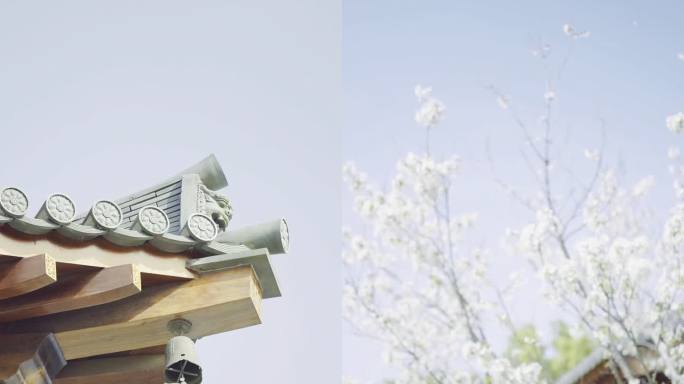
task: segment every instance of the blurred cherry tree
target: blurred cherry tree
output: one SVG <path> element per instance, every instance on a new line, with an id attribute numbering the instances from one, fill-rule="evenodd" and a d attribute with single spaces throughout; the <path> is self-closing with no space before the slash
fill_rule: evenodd
<path id="1" fill-rule="evenodd" d="M 410 153 L 398 161 L 389 188 L 380 189 L 350 162 L 343 167 L 343 176 L 354 197 L 354 208 L 366 226 L 363 234 L 344 229 L 346 276 L 343 308 L 346 319 L 360 334 L 379 340 L 386 348 L 386 360 L 401 370 L 395 382 L 436 384 L 467 383 L 544 383 L 576 364 L 567 357 L 550 359 L 540 346 L 534 329 L 514 325 L 507 307 L 508 297 L 514 294 L 518 279 L 494 284 L 488 280 L 487 251 L 467 240 L 477 220 L 476 212 L 459 212 L 452 196 L 459 177 L 460 158 L 438 156 L 430 152 L 430 132 L 442 122 L 447 107 L 427 87 L 417 86 L 415 92 L 419 105 L 414 119 L 425 131 L 424 153 Z M 594 344 L 603 352 L 615 376 L 626 383 L 656 383 L 658 372 L 676 383 L 684 382 L 683 306 L 684 266 L 684 169 L 676 146 L 669 150 L 675 197 L 681 202 L 673 207 L 667 219 L 653 228 L 644 199 L 656 181 L 650 175 L 629 186 L 621 182 L 618 171 L 606 166 L 601 145 L 583 151 L 584 160 L 594 164 L 592 173 L 574 177 L 575 183 L 559 182 L 558 169 L 569 168 L 554 156 L 559 150 L 554 138 L 556 92 L 555 85 L 567 62 L 566 58 L 548 82 L 543 98 L 544 113 L 531 128 L 521 119 L 511 98 L 492 87 L 498 103 L 520 129 L 526 148 L 524 156 L 538 185 L 531 191 L 519 191 L 500 179 L 503 189 L 530 212 L 527 223 L 504 234 L 511 250 L 531 264 L 534 274 L 543 282 L 548 305 L 560 305 L 588 338 L 572 338 L 567 327 L 560 330 L 553 346 L 571 350 L 574 361 L 587 354 Z M 677 113 L 665 118 L 665 127 L 675 135 L 684 131 L 684 113 Z M 489 335 L 501 334 L 502 328 L 511 335 L 508 351 L 496 351 Z M 562 29 L 573 44 L 590 35 L 567 24 Z M 545 44 L 533 53 L 545 61 L 551 49 Z"/>
<path id="2" fill-rule="evenodd" d="M 514 364 L 504 355 L 495 353 L 489 342 L 483 319 L 486 313 L 504 302 L 492 302 L 487 296 L 502 298 L 503 293 L 495 289 L 485 278 L 488 267 L 484 257 L 486 250 L 468 246 L 464 241 L 477 218 L 476 213 L 456 212 L 452 207 L 452 193 L 461 162 L 457 157 L 439 159 L 431 155 L 429 149 L 429 132 L 441 122 L 446 109 L 443 103 L 431 95 L 431 89 L 417 86 L 415 92 L 420 104 L 415 119 L 426 131 L 425 154 L 410 153 L 397 163 L 396 173 L 388 190 L 381 190 L 367 180 L 367 176 L 350 163 L 344 166 L 343 175 L 354 196 L 355 209 L 368 226 L 370 234 L 365 236 L 344 230 L 346 247 L 343 256 L 348 267 L 344 298 L 344 314 L 360 333 L 379 340 L 387 346 L 386 359 L 402 369 L 398 382 L 436 384 L 482 382 L 534 383 L 540 381 L 541 367 L 537 362 Z"/>

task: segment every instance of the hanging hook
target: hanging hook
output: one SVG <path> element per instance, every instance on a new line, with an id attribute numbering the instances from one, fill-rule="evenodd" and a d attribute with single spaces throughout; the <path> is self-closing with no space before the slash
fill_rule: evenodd
<path id="1" fill-rule="evenodd" d="M 180 318 L 170 320 L 167 324 L 167 328 L 172 335 L 176 336 L 180 336 L 185 335 L 189 333 L 192 327 L 192 322 L 186 319 Z"/>

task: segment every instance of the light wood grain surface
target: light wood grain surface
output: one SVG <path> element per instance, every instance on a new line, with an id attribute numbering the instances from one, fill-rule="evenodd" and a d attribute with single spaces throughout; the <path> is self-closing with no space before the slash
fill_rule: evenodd
<path id="1" fill-rule="evenodd" d="M 68 311 L 108 303 L 128 297 L 141 292 L 140 272 L 134 265 L 122 265 L 96 271 L 74 274 L 48 287 L 29 294 L 0 302 L 0 321 L 5 322 L 13 321 Z"/>
<path id="2" fill-rule="evenodd" d="M 130 384 L 164 384 L 164 378 L 163 374 L 165 359 L 164 354 L 155 354 L 151 355 L 145 355 L 114 357 L 96 358 L 71 361 L 62 371 L 54 381 L 54 384 L 119 384 L 123 383 Z"/>
<path id="3" fill-rule="evenodd" d="M 258 324 L 260 319 L 261 294 L 252 267 L 247 266 L 205 275 L 201 278 L 184 282 L 174 282 L 146 288 L 139 294 L 107 304 L 58 314 L 14 322 L 6 326 L 6 332 L 32 332 L 43 331 L 54 332 L 68 360 L 150 347 L 166 344 L 171 335 L 167 329 L 168 320 L 181 317 L 190 320 L 193 324 L 189 337 L 196 338 Z"/>
<path id="4" fill-rule="evenodd" d="M 8 261 L 0 265 L 0 300 L 17 296 L 31 292 L 51 284 L 57 281 L 57 272 L 55 259 L 47 254 L 39 254 L 14 261 Z"/>

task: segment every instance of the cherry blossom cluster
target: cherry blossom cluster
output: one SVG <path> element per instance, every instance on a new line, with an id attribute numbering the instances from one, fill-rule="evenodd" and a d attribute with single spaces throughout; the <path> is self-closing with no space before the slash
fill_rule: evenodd
<path id="1" fill-rule="evenodd" d="M 387 189 L 380 189 L 368 180 L 368 176 L 350 162 L 343 167 L 343 176 L 353 195 L 355 210 L 363 221 L 363 234 L 344 229 L 344 244 L 343 259 L 347 267 L 343 305 L 344 315 L 360 334 L 380 340 L 386 347 L 384 359 L 398 368 L 397 383 L 493 383 L 529 384 L 541 382 L 541 368 L 537 363 L 517 365 L 493 351 L 488 341 L 484 319 L 498 314 L 498 304 L 493 301 L 494 294 L 487 279 L 487 251 L 468 244 L 468 234 L 478 219 L 476 213 L 457 213 L 452 207 L 452 194 L 461 165 L 459 157 L 438 159 L 428 154 L 410 153 L 397 162 L 395 173 Z M 416 96 L 425 103 L 432 103 L 429 88 L 416 87 Z M 430 126 L 438 122 L 439 112 L 426 121 Z M 424 103 L 415 117 L 423 116 Z"/>

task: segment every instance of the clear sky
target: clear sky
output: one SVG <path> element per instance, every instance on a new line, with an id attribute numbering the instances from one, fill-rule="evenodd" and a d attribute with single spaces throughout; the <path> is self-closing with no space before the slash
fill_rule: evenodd
<path id="1" fill-rule="evenodd" d="M 304 0 L 295 2 L 237 1 L 127 1 L 105 2 L 79 1 L 5 1 L 0 4 L 0 126 L 3 166 L 0 170 L 0 185 L 18 185 L 29 194 L 33 214 L 51 192 L 69 193 L 80 210 L 87 210 L 96 199 L 121 197 L 173 175 L 212 152 L 217 154 L 231 185 L 223 191 L 232 199 L 235 211 L 233 228 L 285 216 L 291 228 L 291 254 L 272 257 L 284 297 L 264 301 L 262 325 L 202 339 L 197 345 L 207 383 L 262 383 L 317 384 L 338 382 L 340 375 L 339 172 L 340 72 L 340 4 L 335 1 Z"/>
<path id="2" fill-rule="evenodd" d="M 571 51 L 561 80 L 550 83 L 557 95 L 557 113 L 553 116 L 562 134 L 563 160 L 577 175 L 585 175 L 590 166 L 582 156 L 583 148 L 596 148 L 601 135 L 600 120 L 605 121 L 607 139 L 606 156 L 608 164 L 621 169 L 628 184 L 648 175 L 656 176 L 656 189 L 650 201 L 660 215 L 674 202 L 667 167 L 666 149 L 682 142 L 665 128 L 665 116 L 684 110 L 684 62 L 676 57 L 684 48 L 684 3 L 677 1 L 376 1 L 348 0 L 343 5 L 343 61 L 345 120 L 343 131 L 343 160 L 353 160 L 374 179 L 386 184 L 397 160 L 409 151 L 422 152 L 424 133 L 412 120 L 417 104 L 412 88 L 417 84 L 433 86 L 435 96 L 447 105 L 447 118 L 433 133 L 433 153 L 460 155 L 463 159 L 463 171 L 456 198 L 460 210 L 480 212 L 478 238 L 491 249 L 497 274 L 520 266 L 521 261 L 501 254 L 499 244 L 505 227 L 521 227 L 530 217 L 508 200 L 494 182 L 486 157 L 486 145 L 489 141 L 497 175 L 515 186 L 531 186 L 531 179 L 519 153 L 523 140 L 507 113 L 501 110 L 486 86 L 493 85 L 509 96 L 525 121 L 534 127 L 542 111 L 547 78 L 555 79 L 531 53 L 543 43 L 551 44 L 550 68 L 558 68 Z M 383 366 L 377 345 L 354 336 L 347 326 L 343 331 L 343 371 L 352 377 L 375 378 L 392 375 L 391 369 Z M 524 302 L 534 288 L 528 286 L 514 308 L 519 322 L 547 323 L 561 314 L 550 308 L 535 308 L 534 301 Z M 577 40 L 571 49 L 571 41 L 561 29 L 567 23 L 591 32 L 590 38 Z M 358 224 L 351 210 L 349 194 L 343 193 L 343 222 L 353 227 Z"/>

